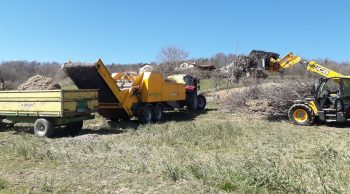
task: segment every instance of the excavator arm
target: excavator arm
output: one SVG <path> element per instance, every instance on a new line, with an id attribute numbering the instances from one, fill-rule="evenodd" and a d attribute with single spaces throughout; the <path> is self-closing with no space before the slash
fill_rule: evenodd
<path id="1" fill-rule="evenodd" d="M 342 77 L 343 75 L 330 69 L 323 66 L 319 64 L 314 61 L 310 61 L 308 64 L 307 69 L 309 71 L 317 73 L 327 78 L 338 77 Z"/>
<path id="2" fill-rule="evenodd" d="M 307 70 L 318 74 L 323 76 L 324 77 L 328 78 L 335 77 L 339 77 L 343 76 L 343 75 L 319 64 L 314 61 L 307 62 L 300 57 L 295 55 L 292 53 L 288 53 L 288 54 L 281 58 L 276 59 L 272 58 L 271 58 L 267 68 L 265 69 L 267 69 L 274 72 L 278 72 L 284 69 L 290 68 L 298 64 L 307 64 Z"/>

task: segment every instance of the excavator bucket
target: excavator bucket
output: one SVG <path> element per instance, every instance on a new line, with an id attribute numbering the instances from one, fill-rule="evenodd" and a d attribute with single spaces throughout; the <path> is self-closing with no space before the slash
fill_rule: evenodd
<path id="1" fill-rule="evenodd" d="M 258 65 L 259 66 L 266 70 L 270 70 L 273 69 L 273 68 L 270 63 L 271 58 L 272 59 L 277 60 L 279 58 L 279 54 L 271 52 L 262 51 L 258 50 L 252 50 L 249 55 L 249 57 L 253 58 Z"/>
<path id="2" fill-rule="evenodd" d="M 99 109 L 99 113 L 106 118 L 113 119 L 115 120 L 119 118 L 126 118 L 129 116 L 126 112 L 122 107 L 117 94 L 120 90 L 108 71 L 100 59 L 97 63 L 93 64 L 74 63 L 70 62 L 64 64 L 62 68 L 64 71 L 71 79 L 79 89 L 99 89 L 99 102 L 100 106 Z"/>

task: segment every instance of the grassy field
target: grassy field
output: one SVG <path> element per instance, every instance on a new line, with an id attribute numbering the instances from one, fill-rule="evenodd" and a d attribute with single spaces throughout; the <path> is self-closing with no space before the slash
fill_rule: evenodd
<path id="1" fill-rule="evenodd" d="M 208 109 L 197 115 L 184 112 L 167 113 L 167 123 L 149 125 L 139 125 L 135 122 L 125 122 L 108 124 L 101 118 L 85 123 L 85 130 L 76 137 L 67 137 L 62 134 L 52 139 L 41 139 L 34 136 L 29 128 L 24 126 L 6 130 L 0 130 L 0 193 L 222 193 L 229 192 L 240 193 L 350 193 L 350 131 L 346 128 L 320 126 L 302 127 L 292 125 L 285 121 L 268 121 L 252 116 L 223 113 L 217 110 L 218 105 L 210 104 Z"/>

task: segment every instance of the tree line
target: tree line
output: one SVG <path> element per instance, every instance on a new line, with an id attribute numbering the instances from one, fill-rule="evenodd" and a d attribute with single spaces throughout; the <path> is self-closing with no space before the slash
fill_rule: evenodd
<path id="1" fill-rule="evenodd" d="M 139 68 L 145 65 L 151 65 L 161 72 L 166 75 L 174 73 L 175 67 L 184 62 L 194 62 L 199 65 L 214 65 L 218 70 L 234 61 L 237 55 L 233 53 L 226 54 L 222 53 L 217 53 L 210 57 L 190 58 L 190 53 L 181 48 L 173 46 L 169 46 L 161 49 L 157 57 L 158 62 L 130 64 L 115 64 L 115 63 L 107 65 L 107 68 L 112 72 L 122 72 L 133 71 L 137 72 Z M 62 80 L 67 79 L 66 76 L 61 69 L 61 64 L 54 62 L 21 61 L 8 61 L 0 63 L 0 79 L 5 81 L 6 88 L 13 89 L 25 81 L 30 77 L 37 75 L 41 75 L 53 78 L 58 82 Z M 350 73 L 350 64 L 346 63 L 340 63 L 327 59 L 321 59 L 316 61 L 342 74 L 349 75 Z M 293 74 L 302 78 L 306 76 L 313 76 L 307 72 L 304 66 L 300 65 L 285 71 L 289 74 Z M 212 72 L 206 72 L 201 74 L 207 78 L 217 75 Z"/>

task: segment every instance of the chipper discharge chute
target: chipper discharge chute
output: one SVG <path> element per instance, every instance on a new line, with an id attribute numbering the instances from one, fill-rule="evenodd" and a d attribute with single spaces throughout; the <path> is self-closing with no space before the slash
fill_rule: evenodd
<path id="1" fill-rule="evenodd" d="M 142 123 L 148 123 L 152 121 L 157 122 L 161 121 L 163 118 L 163 111 L 187 107 L 187 108 L 196 109 L 197 105 L 197 91 L 192 88 L 188 89 L 185 84 L 176 82 L 176 81 L 165 80 L 161 74 L 153 72 L 144 72 L 133 77 L 132 83 L 126 87 L 122 86 L 119 87 L 116 80 L 112 78 L 110 73 L 100 59 L 97 63 L 93 64 L 68 63 L 64 64 L 63 69 L 67 74 L 80 89 L 99 89 L 99 113 L 104 117 L 111 120 L 117 120 L 123 118 L 137 117 Z M 200 95 L 200 99 L 204 98 Z"/>
<path id="2" fill-rule="evenodd" d="M 69 76 L 79 89 L 99 89 L 99 113 L 104 117 L 112 120 L 116 120 L 120 118 L 128 118 L 128 113 L 123 109 L 120 98 L 122 96 L 117 94 L 121 92 L 117 85 L 116 85 L 109 72 L 103 64 L 101 60 L 94 64 L 73 63 L 69 62 L 64 64 L 63 68 L 67 75 Z"/>

